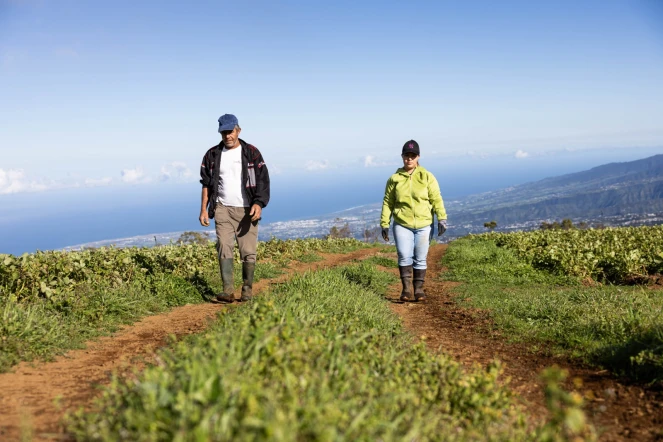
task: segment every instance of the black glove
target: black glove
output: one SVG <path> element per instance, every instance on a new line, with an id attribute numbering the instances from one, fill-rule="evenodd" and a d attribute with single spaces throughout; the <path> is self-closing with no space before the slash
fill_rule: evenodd
<path id="1" fill-rule="evenodd" d="M 389 240 L 389 229 L 387 228 L 382 228 L 382 232 L 381 232 L 383 240 L 386 242 L 390 241 Z"/>
<path id="2" fill-rule="evenodd" d="M 441 236 L 447 229 L 447 220 L 439 220 L 438 223 L 438 236 Z"/>

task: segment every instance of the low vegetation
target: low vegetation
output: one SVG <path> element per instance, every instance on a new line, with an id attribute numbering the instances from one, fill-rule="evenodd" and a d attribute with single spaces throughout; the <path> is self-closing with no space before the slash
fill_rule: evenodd
<path id="1" fill-rule="evenodd" d="M 384 256 L 377 255 L 368 258 L 364 260 L 364 262 L 371 263 L 382 267 L 391 268 L 398 268 L 398 264 L 396 260 L 392 258 Z"/>
<path id="2" fill-rule="evenodd" d="M 648 227 L 630 227 L 582 230 L 573 229 L 567 230 L 543 230 L 531 232 L 479 234 L 479 238 L 509 249 L 533 267 L 559 275 L 568 275 L 584 278 L 590 278 L 599 282 L 620 284 L 646 281 L 650 275 L 661 273 L 663 269 L 663 225 Z"/>
<path id="3" fill-rule="evenodd" d="M 47 359 L 68 349 L 80 347 L 87 339 L 114 331 L 121 325 L 183 304 L 205 302 L 222 288 L 214 244 L 207 242 L 149 248 L 104 248 L 74 252 L 50 251 L 20 256 L 0 255 L 0 371 L 5 371 L 22 360 Z M 255 280 L 273 277 L 281 273 L 280 267 L 283 262 L 317 252 L 336 252 L 353 250 L 366 245 L 353 239 L 314 240 L 273 241 L 259 242 Z M 241 283 L 241 270 L 238 264 L 235 276 L 236 285 Z"/>
<path id="4" fill-rule="evenodd" d="M 555 221 L 551 223 L 545 221 L 541 223 L 539 228 L 542 230 L 560 230 L 583 229 L 588 229 L 590 225 L 586 222 L 581 222 L 576 225 L 574 225 L 572 220 L 568 218 L 564 218 L 561 222 Z"/>
<path id="5" fill-rule="evenodd" d="M 69 428 L 78 440 L 176 440 L 505 440 L 560 440 L 590 434 L 575 403 L 558 390 L 554 372 L 549 377 L 553 419 L 546 425 L 532 431 L 508 390 L 498 382 L 500 366 L 492 364 L 484 370 L 476 367 L 467 372 L 448 356 L 429 353 L 422 342 L 415 345 L 383 298 L 387 286 L 397 278 L 367 263 L 305 274 L 240 308 L 225 310 L 217 322 L 206 334 L 190 337 L 158 355 L 158 364 L 127 380 L 115 378 L 91 412 L 80 411 L 69 418 Z"/>
<path id="6" fill-rule="evenodd" d="M 660 256 L 662 228 L 652 228 L 607 229 L 599 231 L 545 231 L 511 234 L 489 234 L 465 238 L 451 243 L 442 263 L 450 269 L 443 275 L 448 280 L 465 282 L 455 289 L 460 302 L 489 311 L 498 327 L 508 336 L 531 343 L 535 348 L 545 347 L 644 381 L 663 382 L 663 291 L 635 285 L 589 284 L 583 277 L 591 276 L 604 281 L 628 281 L 635 275 L 647 275 L 661 268 L 655 257 Z"/>

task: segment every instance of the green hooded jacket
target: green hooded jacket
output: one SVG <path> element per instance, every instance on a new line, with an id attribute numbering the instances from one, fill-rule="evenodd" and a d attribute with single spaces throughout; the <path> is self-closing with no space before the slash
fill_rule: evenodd
<path id="1" fill-rule="evenodd" d="M 395 222 L 405 227 L 417 229 L 433 224 L 433 213 L 437 214 L 438 220 L 446 220 L 447 216 L 437 180 L 431 173 L 421 166 L 417 166 L 410 176 L 403 168 L 399 168 L 387 181 L 381 214 L 380 226 L 384 228 L 388 228 L 392 214 Z"/>

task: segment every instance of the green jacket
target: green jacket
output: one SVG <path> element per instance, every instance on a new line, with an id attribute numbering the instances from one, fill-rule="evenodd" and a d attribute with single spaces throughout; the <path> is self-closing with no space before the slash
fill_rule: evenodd
<path id="1" fill-rule="evenodd" d="M 421 166 L 417 166 L 410 176 L 403 168 L 399 168 L 387 181 L 381 215 L 380 225 L 384 228 L 389 227 L 392 214 L 395 222 L 405 227 L 416 229 L 433 224 L 433 213 L 437 214 L 438 220 L 446 220 L 447 216 L 437 180 L 431 173 Z"/>

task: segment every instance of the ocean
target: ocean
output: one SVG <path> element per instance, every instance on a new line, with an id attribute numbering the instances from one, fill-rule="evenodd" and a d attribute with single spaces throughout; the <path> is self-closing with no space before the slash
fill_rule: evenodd
<path id="1" fill-rule="evenodd" d="M 202 229 L 198 221 L 200 206 L 200 185 L 196 183 L 179 184 L 159 183 L 142 185 L 93 188 L 79 188 L 46 192 L 0 195 L 0 253 L 20 254 L 40 250 L 57 249 L 94 241 L 160 233 Z M 662 149 L 615 149 L 609 152 L 604 150 L 520 159 L 501 157 L 485 160 L 468 157 L 428 162 L 422 159 L 422 165 L 433 172 L 439 181 L 443 196 L 447 200 L 583 170 L 609 162 L 634 160 L 661 153 Z M 386 181 L 396 167 L 384 168 L 341 168 L 311 172 L 303 170 L 295 173 L 272 174 L 272 192 L 270 205 L 263 211 L 263 224 L 319 216 L 361 205 L 381 202 Z"/>

